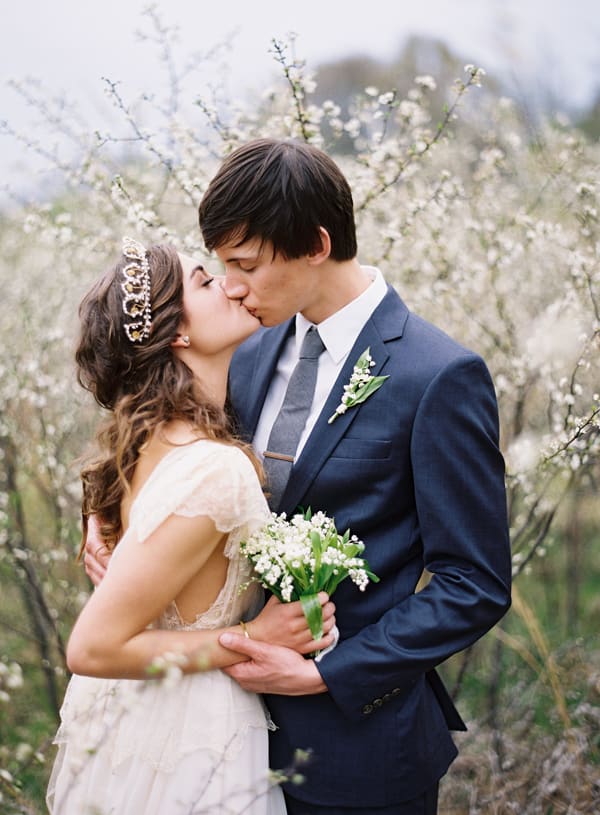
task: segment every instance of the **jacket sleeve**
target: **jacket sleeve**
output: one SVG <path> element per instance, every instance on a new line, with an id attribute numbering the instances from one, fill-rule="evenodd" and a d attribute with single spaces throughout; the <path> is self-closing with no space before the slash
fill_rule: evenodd
<path id="1" fill-rule="evenodd" d="M 383 700 L 403 694 L 424 674 L 455 653 L 475 642 L 503 616 L 510 604 L 511 563 L 506 508 L 503 459 L 499 449 L 498 413 L 493 384 L 484 361 L 472 354 L 452 361 L 435 376 L 422 395 L 414 419 L 410 447 L 417 522 L 423 549 L 423 565 L 433 576 L 426 588 L 391 607 L 377 621 L 341 643 L 317 665 L 335 703 L 350 719 L 359 719 L 381 705 Z"/>

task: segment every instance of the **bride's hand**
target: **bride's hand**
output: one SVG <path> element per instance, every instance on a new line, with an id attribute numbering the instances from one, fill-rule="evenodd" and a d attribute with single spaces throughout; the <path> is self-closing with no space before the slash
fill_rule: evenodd
<path id="1" fill-rule="evenodd" d="M 253 639 L 290 648 L 301 654 L 308 654 L 325 648 L 334 642 L 334 636 L 331 632 L 335 625 L 335 606 L 325 592 L 320 592 L 318 596 L 321 603 L 323 616 L 323 638 L 319 640 L 314 640 L 307 623 L 300 602 L 282 603 L 276 597 L 272 596 L 258 616 L 246 624 L 248 635 Z"/>

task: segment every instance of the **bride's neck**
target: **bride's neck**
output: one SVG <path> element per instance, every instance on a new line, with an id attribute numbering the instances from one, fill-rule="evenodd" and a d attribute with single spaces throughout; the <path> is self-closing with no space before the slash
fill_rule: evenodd
<path id="1" fill-rule="evenodd" d="M 229 366 L 232 354 L 228 354 L 226 358 L 199 359 L 192 357 L 184 360 L 193 373 L 198 383 L 200 390 L 204 397 L 214 404 L 222 408 L 225 406 Z"/>

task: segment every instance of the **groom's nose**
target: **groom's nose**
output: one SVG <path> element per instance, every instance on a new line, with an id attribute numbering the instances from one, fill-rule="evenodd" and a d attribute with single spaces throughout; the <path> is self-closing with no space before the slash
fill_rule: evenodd
<path id="1" fill-rule="evenodd" d="M 248 293 L 248 286 L 240 279 L 233 275 L 226 274 L 224 280 L 221 284 L 226 295 L 229 299 L 236 300 L 242 300 Z"/>

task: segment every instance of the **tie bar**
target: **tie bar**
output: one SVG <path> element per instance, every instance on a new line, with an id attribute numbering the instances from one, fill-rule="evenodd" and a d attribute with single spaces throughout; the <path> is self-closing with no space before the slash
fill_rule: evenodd
<path id="1" fill-rule="evenodd" d="M 290 463 L 294 463 L 295 459 L 293 456 L 271 452 L 266 450 L 262 453 L 264 457 L 285 461 Z"/>

